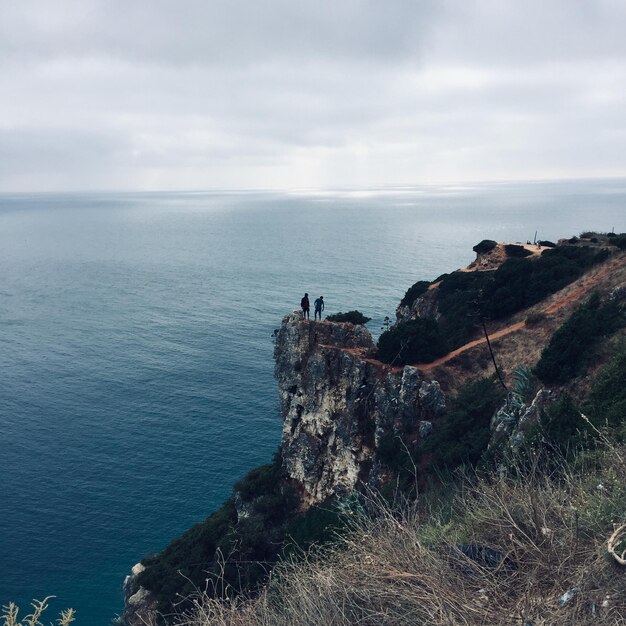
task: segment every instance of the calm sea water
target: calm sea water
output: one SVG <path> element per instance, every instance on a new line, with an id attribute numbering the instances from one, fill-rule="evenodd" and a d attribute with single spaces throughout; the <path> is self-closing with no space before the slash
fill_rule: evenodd
<path id="1" fill-rule="evenodd" d="M 474 257 L 470 247 L 483 238 L 506 240 L 555 239 L 589 229 L 626 231 L 626 182 L 614 180 L 394 190 L 390 192 L 294 194 L 215 193 L 60 195 L 0 195 L 0 497 L 0 604 L 13 600 L 26 606 L 32 597 L 56 594 L 53 608 L 76 607 L 80 625 L 105 626 L 121 607 L 121 582 L 131 566 L 207 515 L 229 495 L 233 482 L 254 466 L 268 461 L 279 443 L 281 423 L 273 371 L 271 335 L 285 313 L 296 308 L 305 289 L 313 298 L 324 294 L 328 313 L 358 309 L 374 319 L 368 324 L 376 334 L 410 284 L 468 264 Z"/>

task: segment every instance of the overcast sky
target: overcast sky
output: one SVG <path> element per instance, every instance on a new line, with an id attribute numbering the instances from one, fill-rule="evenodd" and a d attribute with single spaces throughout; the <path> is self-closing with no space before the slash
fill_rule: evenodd
<path id="1" fill-rule="evenodd" d="M 468 181 L 625 176 L 626 172 L 626 0 L 36 0 L 0 0 L 0 191 L 370 187 Z"/>

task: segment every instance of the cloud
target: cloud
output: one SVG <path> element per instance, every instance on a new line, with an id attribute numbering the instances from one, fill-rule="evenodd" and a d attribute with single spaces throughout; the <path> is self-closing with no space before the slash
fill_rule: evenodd
<path id="1" fill-rule="evenodd" d="M 0 100 L 0 190 L 84 189 L 174 189 L 178 188 L 356 186 L 561 176 L 626 174 L 626 110 L 622 86 L 626 77 L 626 4 L 612 0 L 506 3 L 484 0 L 297 2 L 290 0 L 168 1 L 26 0 L 0 5 L 0 92 L 8 95 Z"/>

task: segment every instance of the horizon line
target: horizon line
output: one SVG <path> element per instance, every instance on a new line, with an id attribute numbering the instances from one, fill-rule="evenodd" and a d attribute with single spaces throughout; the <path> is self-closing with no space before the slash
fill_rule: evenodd
<path id="1" fill-rule="evenodd" d="M 0 190 L 0 196 L 19 195 L 44 195 L 101 194 L 176 194 L 263 193 L 290 194 L 325 194 L 355 192 L 376 192 L 380 193 L 416 190 L 421 189 L 448 189 L 478 186 L 492 186 L 518 184 L 541 184 L 558 183 L 626 181 L 626 174 L 618 176 L 594 176 L 550 178 L 486 179 L 423 183 L 399 183 L 395 184 L 367 186 L 340 185 L 321 187 L 225 187 L 201 188 L 151 189 L 131 189 L 127 188 L 113 189 L 91 188 L 81 189 L 55 189 L 34 191 L 30 190 Z"/>

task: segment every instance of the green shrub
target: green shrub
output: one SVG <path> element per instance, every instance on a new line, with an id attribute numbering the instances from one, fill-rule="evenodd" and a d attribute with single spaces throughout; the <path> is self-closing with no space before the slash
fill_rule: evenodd
<path id="1" fill-rule="evenodd" d="M 411 307 L 417 298 L 424 294 L 428 289 L 431 283 L 428 281 L 418 281 L 409 288 L 400 302 L 400 306 L 406 306 Z"/>
<path id="2" fill-rule="evenodd" d="M 556 247 L 556 244 L 554 242 L 547 240 L 541 240 L 537 241 L 537 244 L 543 247 L 548 247 L 552 248 Z"/>
<path id="3" fill-rule="evenodd" d="M 446 276 L 439 286 L 439 310 L 441 314 L 439 321 L 443 334 L 447 337 L 451 349 L 461 346 L 469 340 L 474 332 L 480 319 L 480 297 L 486 285 L 490 282 L 492 273 L 484 272 L 455 272 Z"/>
<path id="4" fill-rule="evenodd" d="M 606 425 L 617 426 L 626 422 L 626 349 L 622 349 L 607 366 L 602 369 L 595 380 L 588 398 L 584 406 L 584 411 L 593 423 L 598 427 Z"/>
<path id="5" fill-rule="evenodd" d="M 281 461 L 280 453 L 276 452 L 273 458 L 272 463 L 260 466 L 249 471 L 244 478 L 236 482 L 234 486 L 235 491 L 239 493 L 243 501 L 249 501 L 258 496 L 272 491 L 276 483 L 280 479 Z"/>
<path id="6" fill-rule="evenodd" d="M 326 320 L 333 322 L 347 322 L 353 324 L 365 324 L 371 320 L 371 318 L 365 316 L 357 310 L 353 310 L 346 313 L 340 312 L 335 314 L 327 315 Z"/>
<path id="7" fill-rule="evenodd" d="M 398 433 L 387 431 L 379 440 L 376 452 L 376 460 L 387 466 L 395 479 L 387 484 L 392 491 L 398 489 L 403 493 L 408 493 L 414 488 L 416 469 L 422 455 L 416 441 L 407 441 Z"/>
<path id="8" fill-rule="evenodd" d="M 535 375 L 545 384 L 564 384 L 582 373 L 588 365 L 591 359 L 595 345 L 599 339 L 612 333 L 624 324 L 624 315 L 617 301 L 612 301 L 602 304 L 598 294 L 594 294 L 586 303 L 578 307 L 559 329 L 555 332 L 550 341 L 542 353 L 541 357 L 534 370 Z"/>
<path id="9" fill-rule="evenodd" d="M 510 258 L 493 272 L 456 272 L 441 276 L 438 288 L 440 318 L 438 322 L 442 334 L 447 340 L 451 350 L 468 342 L 479 328 L 481 316 L 493 320 L 501 319 L 533 305 L 580 277 L 584 271 L 608 257 L 608 252 L 584 246 L 580 247 L 559 246 L 545 251 L 538 259 Z"/>
<path id="10" fill-rule="evenodd" d="M 543 252 L 539 259 L 509 259 L 493 273 L 493 279 L 486 284 L 482 297 L 482 311 L 486 318 L 500 319 L 537 303 L 549 295 L 561 289 L 578 278 L 590 267 L 605 260 L 609 252 L 588 247 L 575 247 L 561 246 Z"/>
<path id="11" fill-rule="evenodd" d="M 378 357 L 381 361 L 398 365 L 413 363 L 429 362 L 449 352 L 449 345 L 438 324 L 433 318 L 418 318 L 416 319 L 401 323 L 382 333 L 378 342 Z"/>
<path id="12" fill-rule="evenodd" d="M 480 242 L 471 249 L 478 254 L 483 254 L 489 252 L 497 246 L 497 241 L 485 239 Z"/>
<path id="13" fill-rule="evenodd" d="M 490 424 L 492 416 L 502 403 L 505 396 L 503 389 L 490 377 L 465 384 L 452 401 L 446 418 L 432 433 L 425 446 L 425 451 L 432 453 L 433 465 L 438 468 L 450 470 L 462 464 L 476 465 L 486 450 L 490 437 Z"/>
<path id="14" fill-rule="evenodd" d="M 592 432 L 588 423 L 581 415 L 581 411 L 569 394 L 565 394 L 561 399 L 551 404 L 541 416 L 541 430 L 544 440 L 552 449 L 557 450 L 561 456 L 571 456 L 578 450 Z"/>
<path id="15" fill-rule="evenodd" d="M 507 244 L 505 247 L 505 251 L 508 257 L 517 257 L 521 258 L 526 257 L 532 255 L 532 252 L 528 250 L 522 245 L 511 244 Z"/>
<path id="16" fill-rule="evenodd" d="M 211 515 L 205 521 L 195 525 L 170 544 L 160 554 L 142 561 L 146 568 L 137 578 L 138 584 L 154 593 L 165 612 L 169 612 L 177 594 L 186 595 L 193 592 L 195 586 L 207 578 L 207 572 L 217 572 L 216 553 L 217 548 L 224 543 L 224 539 L 231 533 L 237 517 L 233 498 L 224 503 L 220 509 Z M 230 553 L 228 547 L 226 553 Z"/>
<path id="17" fill-rule="evenodd" d="M 293 552 L 295 548 L 305 550 L 314 544 L 323 545 L 333 540 L 341 529 L 345 527 L 345 518 L 340 509 L 335 503 L 329 501 L 324 503 L 310 507 L 307 511 L 294 517 L 288 524 L 286 534 L 288 542 L 285 547 L 285 551 L 288 555 Z"/>
<path id="18" fill-rule="evenodd" d="M 626 249 L 626 233 L 622 233 L 613 238 L 612 239 L 610 243 L 615 246 L 622 250 Z"/>

